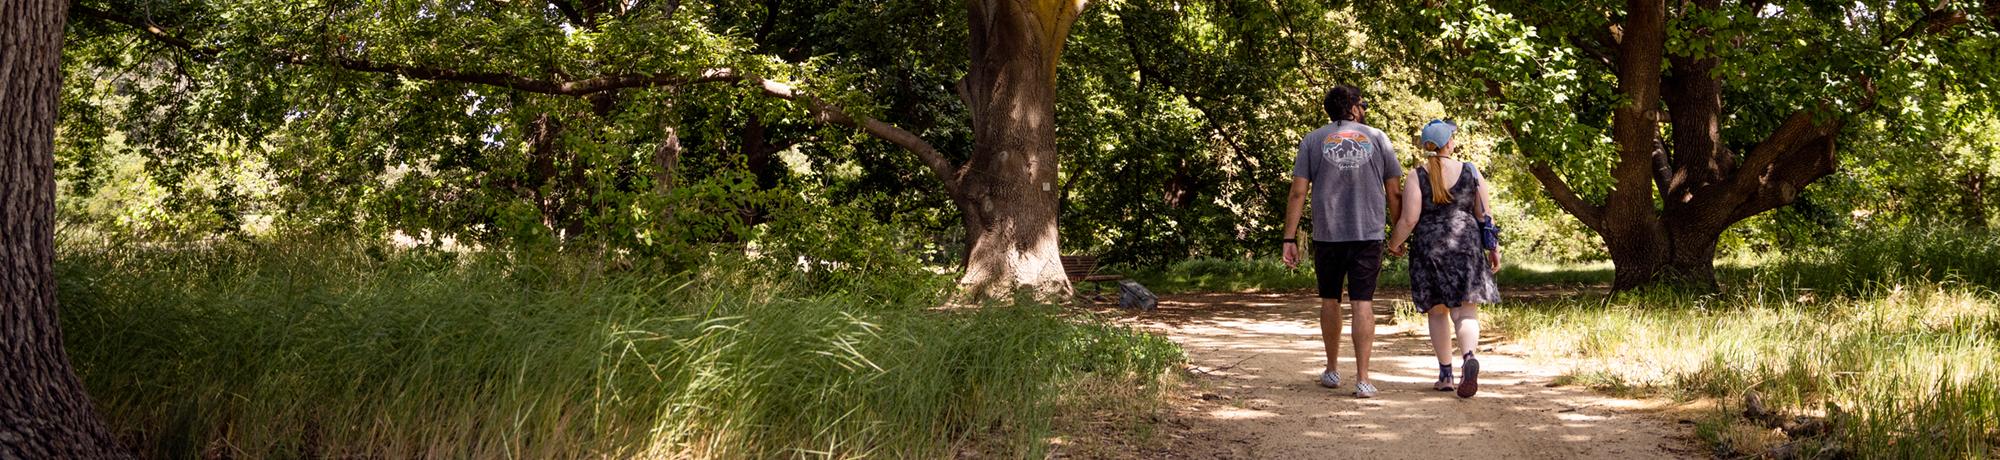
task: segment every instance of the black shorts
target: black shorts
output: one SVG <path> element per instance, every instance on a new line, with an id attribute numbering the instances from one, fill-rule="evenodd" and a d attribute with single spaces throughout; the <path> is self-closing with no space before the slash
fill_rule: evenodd
<path id="1" fill-rule="evenodd" d="M 1378 282 L 1378 276 L 1381 270 L 1383 241 L 1368 241 L 1326 242 L 1313 241 L 1313 257 L 1320 299 L 1339 299 L 1343 282 L 1347 281 L 1349 301 L 1372 301 Z"/>

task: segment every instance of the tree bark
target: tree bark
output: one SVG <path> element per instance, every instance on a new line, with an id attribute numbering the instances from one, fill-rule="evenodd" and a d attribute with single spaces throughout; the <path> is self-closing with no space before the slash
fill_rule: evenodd
<path id="1" fill-rule="evenodd" d="M 741 153 L 744 157 L 746 169 L 753 175 L 757 191 L 768 191 L 776 188 L 781 180 L 779 168 L 783 167 L 776 155 L 790 145 L 775 144 L 769 139 L 770 129 L 757 114 L 751 114 L 739 131 Z M 770 209 L 761 205 L 750 205 L 738 210 L 741 221 L 746 227 L 761 224 L 769 219 Z"/>
<path id="2" fill-rule="evenodd" d="M 1796 109 L 1777 127 L 1741 157 L 1722 142 L 1723 82 L 1712 73 L 1721 64 L 1714 58 L 1664 52 L 1666 8 L 1662 1 L 1631 0 L 1617 39 L 1614 65 L 1621 102 L 1613 117 L 1613 137 L 1620 154 L 1613 172 L 1614 185 L 1603 205 L 1582 200 L 1548 164 L 1531 161 L 1528 168 L 1559 206 L 1602 237 L 1615 265 L 1614 290 L 1659 286 L 1711 290 L 1718 289 L 1713 260 L 1721 233 L 1739 221 L 1793 202 L 1806 186 L 1837 168 L 1835 142 L 1846 121 L 1826 105 Z M 1686 1 L 1686 12 L 1721 7 L 1717 0 Z M 1488 95 L 1503 100 L 1506 95 L 1498 81 L 1486 80 Z M 1509 135 L 1521 141 L 1522 132 L 1508 120 L 1501 123 Z M 1670 135 L 1662 140 L 1659 120 L 1668 121 Z M 1698 37 L 1710 33 L 1705 29 L 1682 31 Z M 1657 112 L 1663 102 L 1667 113 Z"/>
<path id="3" fill-rule="evenodd" d="M 1672 131 L 1671 170 L 1676 172 L 1669 177 L 1668 184 L 1660 188 L 1663 200 L 1669 203 L 1684 203 L 1695 188 L 1708 186 L 1722 180 L 1735 166 L 1735 156 L 1724 143 L 1722 137 L 1722 83 L 1713 73 L 1720 61 L 1712 55 L 1697 57 L 1671 53 L 1666 57 L 1672 69 L 1663 78 L 1665 89 L 1662 98 L 1667 108 Z M 1720 0 L 1697 0 L 1687 5 L 1686 13 L 1720 8 Z M 1697 29 L 1687 33 L 1705 38 L 1712 34 L 1708 29 Z"/>
<path id="4" fill-rule="evenodd" d="M 683 150 L 676 122 L 662 123 L 660 138 L 654 152 L 652 160 L 655 180 L 655 193 L 664 194 L 673 190 L 676 185 L 678 170 Z"/>
<path id="5" fill-rule="evenodd" d="M 1623 38 L 1617 58 L 1618 91 L 1624 101 L 1613 112 L 1613 140 L 1618 145 L 1620 158 L 1613 170 L 1614 186 L 1604 208 L 1605 213 L 1601 231 L 1615 266 L 1613 287 L 1621 289 L 1648 283 L 1668 255 L 1666 234 L 1654 206 L 1653 182 L 1653 156 L 1659 129 L 1654 114 L 1659 105 L 1666 18 L 1665 0 L 1629 0 Z"/>
<path id="6" fill-rule="evenodd" d="M 572 155 L 568 159 L 561 141 L 563 127 L 561 121 L 552 113 L 540 113 L 529 125 L 526 177 L 521 192 L 538 210 L 544 227 L 548 228 L 558 241 L 567 241 L 578 236 L 582 228 L 577 192 L 581 187 L 577 182 L 581 180 L 580 161 Z"/>
<path id="7" fill-rule="evenodd" d="M 60 0 L 0 1 L 0 459 L 127 457 L 92 405 L 66 354 L 58 321 L 54 272 L 54 205 L 53 140 L 60 79 L 59 66 L 67 2 Z"/>
<path id="8" fill-rule="evenodd" d="M 578 79 L 530 77 L 506 73 L 474 71 L 342 56 L 311 56 L 280 49 L 262 51 L 261 57 L 290 64 L 324 66 L 424 80 L 475 83 L 549 95 L 583 96 L 629 88 L 679 87 L 698 84 L 748 82 L 768 96 L 802 103 L 817 122 L 853 127 L 912 152 L 938 178 L 963 214 L 969 248 L 961 288 L 974 299 L 989 298 L 1024 288 L 1050 298 L 1069 292 L 1070 286 L 1060 267 L 1056 232 L 1057 198 L 1054 186 L 1057 176 L 1054 121 L 1055 71 L 1070 27 L 1088 4 L 1088 0 L 968 0 L 970 70 L 958 88 L 972 113 L 975 145 L 969 161 L 957 166 L 919 136 L 878 119 L 848 115 L 844 110 L 785 84 L 725 68 L 707 69 L 692 75 L 653 75 L 618 73 Z M 219 59 L 219 50 L 202 47 L 139 19 L 80 6 L 82 16 L 126 25 L 146 39 L 187 51 L 200 60 Z M 579 14 L 590 8 L 580 3 L 572 6 Z M 580 21 L 587 18 L 563 12 L 568 19 Z M 679 2 L 669 2 L 670 12 Z"/>
<path id="9" fill-rule="evenodd" d="M 1989 220 L 1985 202 L 1985 191 L 1988 181 L 1988 176 L 1985 171 L 1971 171 L 1963 175 L 1958 182 L 1961 187 L 1958 206 L 1962 220 L 1961 224 L 1969 228 L 1986 228 Z"/>
<path id="10" fill-rule="evenodd" d="M 1056 67 L 1070 26 L 1082 9 L 1082 2 L 1048 1 L 970 0 L 969 71 L 964 84 L 975 140 L 974 151 L 960 178 L 954 200 L 963 212 L 968 245 L 964 277 L 959 281 L 962 292 L 974 298 L 990 298 L 1025 289 L 1046 298 L 1065 296 L 1071 291 L 1059 259 L 1057 224 L 1058 198 L 1054 113 Z"/>

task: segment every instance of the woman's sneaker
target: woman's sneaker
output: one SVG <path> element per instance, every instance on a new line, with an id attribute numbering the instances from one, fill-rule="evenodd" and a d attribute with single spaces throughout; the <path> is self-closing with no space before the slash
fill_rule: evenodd
<path id="1" fill-rule="evenodd" d="M 1318 380 L 1318 384 L 1326 388 L 1338 388 L 1340 385 L 1340 380 L 1336 372 L 1332 371 L 1323 371 Z"/>
<path id="2" fill-rule="evenodd" d="M 1456 395 L 1462 398 L 1469 398 L 1475 395 L 1478 390 L 1478 383 L 1477 379 L 1480 370 L 1479 363 L 1476 357 L 1467 356 L 1464 360 L 1463 366 L 1463 371 L 1464 375 L 1457 388 Z"/>
<path id="3" fill-rule="evenodd" d="M 1359 381 L 1356 385 L 1355 397 L 1364 399 L 1376 397 L 1379 391 L 1370 383 L 1366 381 Z"/>

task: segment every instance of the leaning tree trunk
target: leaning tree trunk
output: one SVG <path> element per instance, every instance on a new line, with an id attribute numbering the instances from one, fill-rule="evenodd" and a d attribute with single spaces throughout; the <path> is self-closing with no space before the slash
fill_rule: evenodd
<path id="1" fill-rule="evenodd" d="M 970 68 L 962 89 L 972 114 L 975 148 L 959 179 L 954 200 L 963 211 L 968 243 L 965 276 L 959 281 L 963 292 L 979 299 L 1019 290 L 1029 290 L 1046 297 L 1066 295 L 1070 288 L 1059 261 L 1057 226 L 1057 162 L 1054 119 L 1055 71 L 1069 26 L 1082 6 L 1080 2 L 1027 2 L 996 0 L 970 0 Z"/>
<path id="2" fill-rule="evenodd" d="M 54 198 L 53 149 L 54 124 L 60 80 L 59 63 L 67 1 L 59 0 L 15 0 L 0 2 L 0 458 L 13 459 L 122 457 L 123 453 L 93 407 L 66 354 L 57 317 L 53 268 L 53 220 Z"/>

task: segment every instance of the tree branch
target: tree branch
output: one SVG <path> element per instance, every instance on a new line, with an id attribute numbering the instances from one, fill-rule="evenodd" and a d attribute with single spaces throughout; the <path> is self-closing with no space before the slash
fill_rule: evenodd
<path id="1" fill-rule="evenodd" d="M 1561 209 L 1577 218 L 1588 227 L 1603 233 L 1603 207 L 1588 202 L 1580 197 L 1570 186 L 1547 162 L 1534 159 L 1525 154 L 1525 138 L 1512 120 L 1504 119 L 1499 122 L 1521 152 L 1531 173 L 1544 188 Z M 1497 81 L 1482 78 L 1489 96 L 1502 101 L 1506 100 Z"/>
<path id="2" fill-rule="evenodd" d="M 1320 54 L 1317 48 L 1309 45 L 1311 37 L 1301 34 L 1293 23 L 1292 15 L 1287 13 L 1279 2 L 1271 0 L 1264 1 L 1275 14 L 1284 30 L 1284 35 L 1292 40 L 1297 47 L 1312 58 L 1313 62 L 1338 62 L 1337 60 L 1327 59 Z M 1320 68 L 1316 66 L 1301 66 L 1301 75 L 1306 81 L 1308 86 L 1317 88 L 1327 86 L 1315 77 L 1313 70 Z"/>
<path id="3" fill-rule="evenodd" d="M 1658 191 L 1665 197 L 1670 189 L 1673 174 L 1673 170 L 1670 159 L 1671 155 L 1667 145 L 1664 141 L 1656 139 L 1654 143 L 1654 152 L 1652 158 L 1653 180 Z"/>
<path id="4" fill-rule="evenodd" d="M 1246 174 L 1257 171 L 1258 162 L 1252 159 L 1226 128 L 1217 119 L 1204 102 L 1209 99 L 1179 84 L 1155 66 L 1151 65 L 1151 60 L 1143 51 L 1137 40 L 1138 30 L 1126 16 L 1121 15 L 1118 19 L 1122 29 L 1126 48 L 1138 70 L 1138 87 L 1140 93 L 1145 93 L 1148 78 L 1159 80 L 1160 84 L 1187 100 L 1190 105 L 1202 114 L 1205 123 L 1216 136 L 1221 138 L 1234 154 L 1234 158 Z M 1170 54 L 1181 50 L 1169 50 Z M 1142 105 L 1139 110 L 1147 110 Z"/>
<path id="5" fill-rule="evenodd" d="M 1565 211 L 1593 230 L 1603 232 L 1603 211 L 1601 206 L 1592 204 L 1583 199 L 1545 162 L 1528 160 L 1530 174 L 1541 183 L 1554 201 Z"/>
<path id="6" fill-rule="evenodd" d="M 639 11 L 644 11 L 651 3 L 647 0 L 634 0 L 627 6 L 622 8 L 621 14 L 628 14 Z M 661 8 L 663 17 L 671 19 L 681 6 L 681 0 L 668 0 L 665 5 Z"/>
<path id="7" fill-rule="evenodd" d="M 766 96 L 805 103 L 816 121 L 858 128 L 877 138 L 888 141 L 914 153 L 944 184 L 950 193 L 957 193 L 958 169 L 929 143 L 913 133 L 873 118 L 855 118 L 840 108 L 805 94 L 785 84 L 723 68 L 705 70 L 694 76 L 621 74 L 571 80 L 539 79 L 501 72 L 469 71 L 341 57 L 323 58 L 281 50 L 264 53 L 280 62 L 305 66 L 326 66 L 353 71 L 387 74 L 422 80 L 458 82 L 493 86 L 540 94 L 580 97 L 619 89 L 673 87 L 710 83 L 735 82 L 754 82 Z M 131 18 L 75 4 L 74 11 L 87 17 L 126 25 L 140 32 L 148 39 L 209 58 L 220 55 L 209 48 L 200 46 L 174 35 L 160 27 Z"/>
<path id="8" fill-rule="evenodd" d="M 697 77 L 624 74 L 567 80 L 548 78 L 533 78 L 502 72 L 465 71 L 453 69 L 343 57 L 320 57 L 305 53 L 285 50 L 273 50 L 263 54 L 276 61 L 303 66 L 327 66 L 354 71 L 392 74 L 415 79 L 472 83 L 551 95 L 582 96 L 628 88 L 663 87 L 734 81 L 739 78 L 709 71 Z M 135 18 L 108 12 L 83 5 L 73 5 L 72 11 L 84 17 L 125 25 L 140 33 L 143 38 L 192 53 L 198 60 L 211 61 L 222 53 L 217 49 L 199 45 L 178 36 L 155 24 Z"/>
<path id="9" fill-rule="evenodd" d="M 734 81 L 740 78 L 731 75 L 727 69 L 705 71 L 700 76 L 690 77 L 675 75 L 639 75 L 635 74 L 613 75 L 571 80 L 536 79 L 500 72 L 480 72 L 371 61 L 349 58 L 317 59 L 307 55 L 278 51 L 273 54 L 284 62 L 301 65 L 326 65 L 352 71 L 392 74 L 415 79 L 469 83 L 503 87 L 527 92 L 568 96 L 584 96 L 613 90 L 648 87 L 669 87 L 696 84 Z"/>
<path id="10" fill-rule="evenodd" d="M 1729 216 L 1729 222 L 1738 221 L 1768 210 L 1791 203 L 1806 186 L 1820 178 L 1833 173 L 1838 166 L 1835 145 L 1838 128 L 1831 133 L 1813 138 L 1795 148 L 1785 161 L 1774 164 L 1759 179 L 1759 187 L 1733 208 Z"/>
<path id="11" fill-rule="evenodd" d="M 1601 64 L 1607 71 L 1615 74 L 1617 70 L 1615 54 L 1616 46 L 1607 44 L 1611 40 L 1608 27 L 1595 36 L 1582 36 L 1577 40 L 1573 41 L 1578 47 L 1594 58 L 1594 62 Z"/>
<path id="12" fill-rule="evenodd" d="M 913 133 L 873 118 L 855 118 L 840 108 L 826 103 L 783 83 L 748 75 L 735 75 L 730 69 L 718 69 L 707 73 L 756 83 L 765 95 L 776 98 L 805 103 L 810 113 L 816 121 L 858 128 L 874 137 L 890 142 L 914 153 L 941 180 L 948 192 L 957 195 L 959 170 L 929 143 Z"/>
<path id="13" fill-rule="evenodd" d="M 1693 207 L 1729 209 L 1725 225 L 1789 203 L 1810 183 L 1833 172 L 1838 163 L 1835 141 L 1846 120 L 1838 115 L 1829 115 L 1828 107 L 1823 103 L 1820 107 L 1795 110 L 1762 141 L 1755 145 L 1742 162 L 1725 180 L 1699 190 Z M 1890 54 L 1898 54 L 1916 37 L 1944 32 L 1970 22 L 1964 12 L 1949 9 L 1950 1 L 1941 0 L 1929 8 L 1925 14 L 1895 34 L 1882 36 L 1880 45 L 1891 48 Z M 1857 79 L 1867 97 L 1860 102 L 1858 111 L 1871 111 L 1877 104 L 1873 81 L 1866 75 L 1857 75 Z M 2000 16 L 2000 0 L 1988 0 L 1980 14 Z"/>
<path id="14" fill-rule="evenodd" d="M 173 34 L 158 25 L 148 21 L 103 11 L 90 6 L 72 2 L 70 12 L 81 17 L 124 25 L 139 33 L 143 38 L 192 53 L 196 59 L 203 61 L 212 60 L 218 53 L 212 48 L 200 47 L 189 41 Z"/>
<path id="15" fill-rule="evenodd" d="M 1916 36 L 1920 33 L 1925 34 L 1935 34 L 1959 25 L 1969 22 L 1969 18 L 1961 11 L 1947 9 L 1948 1 L 1940 1 L 1936 6 L 1930 9 L 1920 18 L 1906 27 L 1900 32 L 1892 36 L 1882 37 L 1881 46 L 1888 46 Z M 1902 45 L 1898 45 L 1899 51 Z M 1989 9 L 1994 6 L 1988 5 Z"/>
<path id="16" fill-rule="evenodd" d="M 1794 112 L 1762 142 L 1758 143 L 1726 182 L 1718 183 L 1697 192 L 1696 203 L 1692 203 L 1692 209 L 1718 208 L 1731 210 L 1726 224 L 1787 203 L 1810 182 L 1831 173 L 1836 162 L 1833 141 L 1844 124 L 1838 120 L 1818 120 L 1813 109 L 1801 109 Z"/>
<path id="17" fill-rule="evenodd" d="M 579 27 L 586 28 L 594 28 L 588 21 L 588 17 L 585 12 L 579 9 L 572 0 L 550 0 L 550 3 L 571 23 Z"/>

